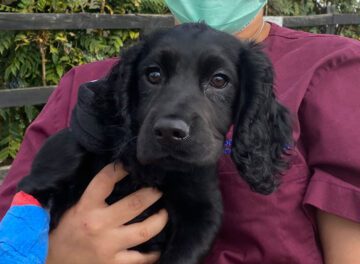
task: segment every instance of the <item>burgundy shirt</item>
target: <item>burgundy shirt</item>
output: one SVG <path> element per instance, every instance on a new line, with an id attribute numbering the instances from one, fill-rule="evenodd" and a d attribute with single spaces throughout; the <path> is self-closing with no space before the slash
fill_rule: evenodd
<path id="1" fill-rule="evenodd" d="M 275 89 L 279 100 L 291 110 L 295 120 L 294 135 L 296 146 L 292 167 L 283 177 L 282 185 L 275 193 L 265 196 L 252 192 L 239 176 L 229 156 L 222 157 L 219 164 L 219 175 L 225 210 L 223 224 L 213 247 L 206 261 L 207 264 L 323 264 L 314 213 L 317 208 L 360 223 L 360 42 L 332 35 L 318 35 L 287 29 L 272 25 L 270 34 L 264 42 L 265 49 L 274 64 L 276 75 Z M 105 75 L 117 59 L 110 59 L 77 67 L 73 69 L 64 76 L 43 110 L 36 120 L 27 129 L 23 143 L 8 175 L 0 188 L 0 212 L 2 216 L 7 209 L 14 194 L 16 185 L 21 178 L 28 174 L 34 156 L 46 138 L 68 125 L 72 109 L 77 99 L 78 86 L 82 83 L 97 79 Z"/>

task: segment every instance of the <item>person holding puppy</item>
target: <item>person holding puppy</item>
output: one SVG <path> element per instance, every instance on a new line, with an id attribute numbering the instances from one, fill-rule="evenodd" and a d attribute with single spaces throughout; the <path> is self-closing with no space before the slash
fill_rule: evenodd
<path id="1" fill-rule="evenodd" d="M 318 35 L 287 29 L 264 21 L 263 14 L 264 0 L 211 1 L 179 0 L 166 0 L 168 5 L 178 23 L 203 21 L 215 28 L 233 34 L 240 39 L 259 42 L 272 61 L 276 75 L 275 90 L 278 100 L 289 108 L 294 118 L 294 139 L 296 143 L 292 154 L 292 167 L 282 176 L 282 184 L 272 195 L 264 196 L 254 193 L 240 180 L 229 156 L 224 156 L 219 163 L 219 176 L 224 205 L 223 225 L 213 246 L 204 263 L 228 264 L 233 263 L 251 264 L 255 263 L 270 264 L 278 263 L 311 264 L 356 264 L 360 258 L 360 212 L 358 208 L 360 201 L 360 158 L 360 130 L 359 121 L 360 81 L 360 42 L 336 36 Z M 108 165 L 95 177 L 78 203 L 67 211 L 56 229 L 50 234 L 47 263 L 156 263 L 159 252 L 145 254 L 127 249 L 144 242 L 161 231 L 167 221 L 167 213 L 163 210 L 141 223 L 123 226 L 128 220 L 133 218 L 157 200 L 162 195 L 154 189 L 143 189 L 110 206 L 104 206 L 104 200 L 112 189 L 114 184 L 127 175 L 121 168 Z M 42 112 L 27 131 L 20 151 L 10 171 L 1 188 L 1 207 L 4 214 L 14 193 L 17 182 L 28 173 L 33 158 L 45 139 L 68 125 L 71 110 L 75 104 L 78 86 L 82 83 L 103 77 L 117 60 L 110 59 L 75 68 L 65 75 Z"/>

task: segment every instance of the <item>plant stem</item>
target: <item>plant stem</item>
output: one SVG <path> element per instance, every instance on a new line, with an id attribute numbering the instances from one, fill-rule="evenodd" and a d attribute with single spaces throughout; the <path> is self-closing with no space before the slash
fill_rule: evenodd
<path id="1" fill-rule="evenodd" d="M 105 8 L 106 0 L 102 0 L 100 11 L 101 15 L 102 14 L 105 12 Z"/>
<path id="2" fill-rule="evenodd" d="M 39 43 L 39 47 L 41 56 L 42 74 L 42 80 L 43 86 L 46 86 L 47 85 L 46 80 L 46 57 L 45 48 L 43 44 L 41 43 Z"/>

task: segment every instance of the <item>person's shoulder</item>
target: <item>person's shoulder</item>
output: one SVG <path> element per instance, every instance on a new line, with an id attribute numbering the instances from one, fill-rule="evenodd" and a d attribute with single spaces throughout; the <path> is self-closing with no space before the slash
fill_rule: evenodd
<path id="1" fill-rule="evenodd" d="M 74 67 L 63 76 L 60 82 L 59 87 L 63 83 L 71 83 L 70 89 L 75 90 L 80 84 L 100 79 L 106 76 L 113 66 L 121 60 L 118 58 L 112 58 L 84 64 Z"/>
<path id="2" fill-rule="evenodd" d="M 290 29 L 272 24 L 272 27 L 269 35 L 265 43 L 266 50 L 272 59 L 273 63 L 281 62 L 283 64 L 287 64 L 286 67 L 293 65 L 295 63 L 299 67 L 305 71 L 311 70 L 315 71 L 324 68 L 334 67 L 335 66 L 340 65 L 347 61 L 357 61 L 356 64 L 360 63 L 360 41 L 336 35 L 310 33 L 299 30 Z"/>
<path id="3" fill-rule="evenodd" d="M 278 26 L 273 24 L 269 37 L 275 39 L 279 42 L 281 42 L 285 45 L 291 45 L 288 47 L 297 47 L 303 50 L 308 50 L 313 52 L 318 51 L 322 53 L 336 52 L 340 50 L 342 51 L 351 50 L 355 51 L 360 52 L 360 41 L 353 39 L 336 35 L 326 34 L 318 34 L 306 32 L 300 30 L 296 30 Z"/>
<path id="4" fill-rule="evenodd" d="M 73 68 L 72 71 L 74 71 L 81 74 L 82 73 L 90 74 L 93 73 L 96 75 L 98 75 L 102 76 L 103 74 L 108 72 L 115 64 L 119 62 L 119 58 L 109 58 L 107 59 L 93 62 L 80 65 Z"/>
<path id="5" fill-rule="evenodd" d="M 74 67 L 63 76 L 54 92 L 48 101 L 48 105 L 52 105 L 60 103 L 65 107 L 62 108 L 68 109 L 68 108 L 72 109 L 75 104 L 76 104 L 79 88 L 82 84 L 100 79 L 106 76 L 111 69 L 115 64 L 119 62 L 119 58 L 112 58 L 99 61 L 89 63 L 81 65 Z"/>

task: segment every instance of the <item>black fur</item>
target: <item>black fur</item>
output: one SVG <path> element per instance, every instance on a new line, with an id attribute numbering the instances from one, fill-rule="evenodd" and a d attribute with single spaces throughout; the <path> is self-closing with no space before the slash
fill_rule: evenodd
<path id="1" fill-rule="evenodd" d="M 36 196 L 43 205 L 50 208 L 52 227 L 56 225 L 62 214 L 77 201 L 92 178 L 102 167 L 113 161 L 123 163 L 131 175 L 117 184 L 107 202 L 111 204 L 143 186 L 152 186 L 161 190 L 164 194 L 162 199 L 134 221 L 139 221 L 163 207 L 168 210 L 170 218 L 167 228 L 161 235 L 137 248 L 142 251 L 162 249 L 161 264 L 198 264 L 208 251 L 220 225 L 222 209 L 220 193 L 217 186 L 216 163 L 222 154 L 226 131 L 234 124 L 232 157 L 241 175 L 255 192 L 270 194 L 279 183 L 279 175 L 287 168 L 286 153 L 287 146 L 292 145 L 290 120 L 287 110 L 276 101 L 272 90 L 273 76 L 271 64 L 258 45 L 250 42 L 241 42 L 230 35 L 213 30 L 203 24 L 185 24 L 169 30 L 156 32 L 126 51 L 122 56 L 121 62 L 113 68 L 106 78 L 90 83 L 83 84 L 80 88 L 78 103 L 73 113 L 71 126 L 50 138 L 37 155 L 30 174 L 19 184 L 19 189 Z"/>

